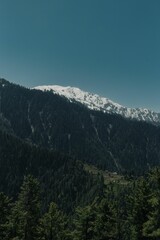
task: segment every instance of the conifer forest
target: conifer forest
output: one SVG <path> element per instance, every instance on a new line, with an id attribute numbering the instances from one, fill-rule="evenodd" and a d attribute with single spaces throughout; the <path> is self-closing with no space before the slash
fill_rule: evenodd
<path id="1" fill-rule="evenodd" d="M 159 124 L 125 118 L 120 115 L 91 110 L 79 103 L 69 101 L 63 97 L 50 92 L 43 92 L 38 90 L 25 88 L 9 82 L 4 79 L 0 79 L 0 240 L 160 240 L 160 128 Z"/>

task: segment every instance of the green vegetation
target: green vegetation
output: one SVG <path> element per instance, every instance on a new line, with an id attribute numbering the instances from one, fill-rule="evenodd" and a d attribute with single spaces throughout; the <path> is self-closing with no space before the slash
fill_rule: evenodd
<path id="1" fill-rule="evenodd" d="M 124 185 L 129 183 L 131 181 L 127 180 L 126 180 L 125 176 L 121 175 L 116 172 L 110 172 L 106 170 L 102 170 L 97 168 L 96 166 L 87 164 L 84 164 L 84 169 L 90 173 L 91 173 L 96 176 L 98 175 L 103 176 L 104 180 L 104 184 L 106 185 L 110 183 L 120 184 Z"/>
<path id="2" fill-rule="evenodd" d="M 91 111 L 78 104 L 72 104 L 64 99 L 49 92 L 43 93 L 39 91 L 25 89 L 1 79 L 0 91 L 1 95 L 0 124 L 0 240 L 160 240 L 160 168 L 156 167 L 160 162 L 160 128 L 146 123 L 126 120 L 118 116 Z"/>
<path id="3" fill-rule="evenodd" d="M 116 185 L 120 187 L 116 191 L 112 188 L 112 184 L 108 184 L 106 193 L 102 197 L 97 197 L 89 204 L 83 207 L 77 207 L 71 216 L 63 213 L 53 201 L 48 206 L 45 212 L 42 211 L 42 206 L 43 198 L 41 194 L 40 184 L 37 179 L 30 175 L 25 177 L 16 201 L 10 199 L 2 193 L 0 193 L 0 240 L 84 240 L 151 240 L 156 240 L 160 239 L 160 193 L 160 168 L 155 168 L 145 176 L 133 181 L 132 184 L 121 186 L 123 185 Z"/>
<path id="4" fill-rule="evenodd" d="M 42 191 L 43 198 L 42 208 L 45 210 L 48 204 L 52 201 L 56 202 L 61 209 L 70 214 L 76 206 L 80 205 L 82 206 L 95 198 L 96 195 L 101 193 L 103 187 L 103 183 L 99 176 L 94 176 L 84 170 L 83 163 L 71 157 L 54 151 L 50 151 L 47 149 L 42 149 L 36 146 L 27 143 L 13 136 L 9 135 L 5 132 L 0 132 L 0 190 L 10 197 L 17 198 L 17 194 L 22 183 L 24 175 L 31 174 L 39 180 Z"/>
<path id="5" fill-rule="evenodd" d="M 21 87 L 3 80 L 0 84 L 2 121 L 0 121 L 0 127 L 22 139 L 33 144 L 53 150 L 62 152 L 88 164 L 93 165 L 103 170 L 107 170 L 111 172 L 116 172 L 121 175 L 128 173 L 128 174 L 141 175 L 151 168 L 160 164 L 160 127 L 142 122 L 127 120 L 119 116 L 96 111 L 92 111 L 79 104 L 71 103 L 64 98 L 49 92 L 43 92 L 36 90 L 32 90 Z"/>

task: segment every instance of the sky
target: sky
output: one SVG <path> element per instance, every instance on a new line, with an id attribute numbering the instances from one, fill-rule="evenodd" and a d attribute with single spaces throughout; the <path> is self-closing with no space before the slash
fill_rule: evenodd
<path id="1" fill-rule="evenodd" d="M 28 87 L 32 87 L 40 85 L 57 85 L 78 87 L 84 90 L 95 93 L 108 98 L 125 106 L 132 107 L 145 107 L 160 112 L 160 6 L 160 0 L 26 0 L 0 0 L 0 76 L 12 82 Z"/>

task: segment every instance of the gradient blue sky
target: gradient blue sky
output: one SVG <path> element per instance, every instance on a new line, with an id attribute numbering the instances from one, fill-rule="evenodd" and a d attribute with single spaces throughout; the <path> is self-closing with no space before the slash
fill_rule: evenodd
<path id="1" fill-rule="evenodd" d="M 69 85 L 79 87 L 85 90 L 105 96 L 121 104 L 131 107 L 146 107 L 160 112 L 160 0 L 0 0 L 0 76 L 19 84 L 29 87 L 48 84 Z"/>

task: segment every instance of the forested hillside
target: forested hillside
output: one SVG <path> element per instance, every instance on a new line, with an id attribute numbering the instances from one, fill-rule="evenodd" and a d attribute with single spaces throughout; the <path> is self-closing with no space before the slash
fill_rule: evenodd
<path id="1" fill-rule="evenodd" d="M 127 120 L 119 116 L 89 110 L 80 104 L 70 102 L 65 99 L 50 92 L 43 92 L 24 88 L 1 79 L 0 84 L 0 212 L 0 239 L 5 240 L 133 240 L 160 240 L 160 222 L 159 218 L 160 210 L 160 169 L 156 166 L 160 165 L 160 127 L 142 122 Z"/>
<path id="2" fill-rule="evenodd" d="M 103 169 L 124 173 L 125 171 L 132 172 L 138 175 L 154 166 L 159 165 L 160 161 L 160 128 L 143 122 L 127 120 L 117 115 L 113 115 L 89 110 L 80 104 L 70 102 L 64 98 L 56 95 L 50 92 L 43 92 L 36 90 L 32 90 L 21 87 L 1 79 L 0 85 L 1 99 L 1 114 L 8 123 L 9 128 L 15 135 L 24 140 L 37 145 L 66 153 L 78 159 L 95 165 Z"/>
<path id="3" fill-rule="evenodd" d="M 47 204 L 51 201 L 55 201 L 59 206 L 62 209 L 66 212 L 72 212 L 75 206 L 79 205 L 83 205 L 92 200 L 102 191 L 103 187 L 103 182 L 100 177 L 94 177 L 90 174 L 85 171 L 82 163 L 79 161 L 66 155 L 40 148 L 24 142 L 4 132 L 0 132 L 0 191 L 2 191 L 10 197 L 16 198 L 21 184 L 25 175 L 31 174 L 39 180 L 41 185 L 43 198 L 43 208 L 46 208 Z"/>

